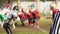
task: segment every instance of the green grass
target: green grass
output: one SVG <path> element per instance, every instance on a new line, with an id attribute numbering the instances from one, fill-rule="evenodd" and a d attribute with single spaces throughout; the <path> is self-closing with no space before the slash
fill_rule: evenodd
<path id="1" fill-rule="evenodd" d="M 16 31 L 12 33 L 15 34 L 48 34 L 48 32 L 36 31 L 29 31 L 28 29 L 24 29 L 21 31 Z M 0 31 L 0 34 L 6 34 L 6 32 L 4 31 Z"/>
<path id="2" fill-rule="evenodd" d="M 13 34 L 47 34 L 49 33 L 39 32 L 16 32 Z M 6 34 L 6 32 L 2 33 L 4 32 L 0 32 L 0 34 Z"/>
<path id="3" fill-rule="evenodd" d="M 10 28 L 12 29 L 12 33 L 15 34 L 49 34 L 49 29 L 52 24 L 52 23 L 51 19 L 50 21 L 43 20 L 45 21 L 39 21 L 40 28 L 41 28 L 47 31 L 47 32 L 42 31 L 38 29 L 27 27 L 16 27 L 16 29 L 14 29 Z M 0 34 L 6 34 L 5 30 L 0 28 Z"/>
<path id="4" fill-rule="evenodd" d="M 49 33 L 39 32 L 18 32 L 15 34 L 47 34 Z"/>

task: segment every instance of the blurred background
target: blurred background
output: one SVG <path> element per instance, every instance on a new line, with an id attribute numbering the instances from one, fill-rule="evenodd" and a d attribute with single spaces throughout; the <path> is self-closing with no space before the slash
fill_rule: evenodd
<path id="1" fill-rule="evenodd" d="M 40 14 L 40 16 L 45 16 L 49 18 L 51 18 L 52 14 L 52 11 L 50 11 L 50 6 L 53 2 L 54 3 L 56 4 L 56 8 L 57 6 L 59 10 L 60 8 L 60 3 L 59 5 L 60 1 L 60 0 L 0 0 L 0 7 L 3 8 L 3 6 L 8 5 L 10 2 L 10 5 L 18 5 L 23 8 L 27 9 L 29 5 L 31 8 L 37 8 L 39 10 Z"/>
<path id="2" fill-rule="evenodd" d="M 53 22 L 52 17 L 52 11 L 50 9 L 50 5 L 54 3 L 55 5 L 56 3 L 56 7 L 60 10 L 60 0 L 0 0 L 0 8 L 4 9 L 2 8 L 5 6 L 11 6 L 11 10 L 14 5 L 19 5 L 17 6 L 21 7 L 25 9 L 26 12 L 28 8 L 29 5 L 32 9 L 38 9 L 38 10 L 40 14 L 39 13 L 40 17 L 39 23 L 40 29 L 41 30 L 31 28 L 27 27 L 29 28 L 25 27 L 19 27 L 14 30 L 13 28 L 12 30 L 13 34 L 49 34 L 50 28 L 51 27 Z M 1 34 L 6 34 L 4 30 L 5 29 L 0 28 L 0 32 Z M 4 32 L 5 33 L 3 33 L 3 32 Z"/>

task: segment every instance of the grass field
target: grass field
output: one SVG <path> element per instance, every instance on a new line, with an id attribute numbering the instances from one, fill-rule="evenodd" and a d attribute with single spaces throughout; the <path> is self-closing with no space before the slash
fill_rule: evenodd
<path id="1" fill-rule="evenodd" d="M 12 29 L 12 28 L 11 26 L 12 32 L 14 34 L 49 34 L 49 31 L 52 24 L 52 20 L 45 20 L 43 21 L 39 21 L 39 24 L 40 28 L 38 29 L 31 27 L 26 27 L 28 26 L 23 27 L 21 26 L 17 26 L 16 29 Z M 3 28 L 0 28 L 0 34 L 7 34 Z"/>

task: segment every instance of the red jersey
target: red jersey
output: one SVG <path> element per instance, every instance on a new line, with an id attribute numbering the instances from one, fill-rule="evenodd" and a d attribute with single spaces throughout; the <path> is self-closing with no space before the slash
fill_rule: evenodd
<path id="1" fill-rule="evenodd" d="M 32 14 L 33 14 L 33 18 L 39 18 L 39 12 L 37 11 L 33 11 Z"/>
<path id="2" fill-rule="evenodd" d="M 27 13 L 23 14 L 25 15 L 25 19 L 28 19 L 28 14 Z"/>
<path id="3" fill-rule="evenodd" d="M 54 10 L 53 8 L 53 20 L 54 18 L 54 17 L 58 11 L 59 10 L 55 8 Z"/>
<path id="4" fill-rule="evenodd" d="M 24 14 L 20 14 L 19 17 L 22 17 L 20 18 L 25 19 L 26 18 Z"/>
<path id="5" fill-rule="evenodd" d="M 20 17 L 23 19 L 27 19 L 27 17 L 25 13 L 24 12 L 23 7 L 21 10 L 21 14 L 19 14 L 19 18 Z"/>
<path id="6" fill-rule="evenodd" d="M 28 18 L 33 18 L 32 12 L 30 13 L 29 11 L 28 16 Z"/>

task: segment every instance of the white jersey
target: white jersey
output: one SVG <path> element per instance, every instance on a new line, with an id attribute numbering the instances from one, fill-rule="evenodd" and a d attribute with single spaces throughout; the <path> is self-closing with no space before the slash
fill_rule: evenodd
<path id="1" fill-rule="evenodd" d="M 14 17 L 17 17 L 17 13 L 15 11 L 11 10 L 12 11 L 8 13 L 8 18 L 11 18 L 13 14 Z"/>
<path id="2" fill-rule="evenodd" d="M 17 14 L 17 12 L 13 12 L 13 16 L 15 17 L 19 16 Z"/>

